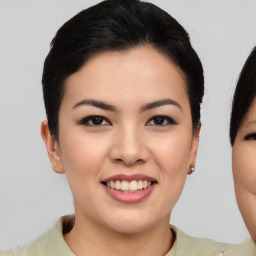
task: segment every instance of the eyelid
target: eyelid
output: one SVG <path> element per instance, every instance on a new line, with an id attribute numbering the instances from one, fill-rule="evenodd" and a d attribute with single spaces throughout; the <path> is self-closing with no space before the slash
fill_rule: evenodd
<path id="1" fill-rule="evenodd" d="M 97 127 L 111 125 L 113 124 L 105 117 L 101 115 L 90 115 L 86 117 L 81 119 L 79 122 L 79 124 L 87 126 Z M 108 123 L 107 125 L 105 124 L 101 125 L 103 124 L 95 125 L 97 124 L 88 124 L 89 121 L 93 119 L 94 118 L 101 118 Z"/>
<path id="2" fill-rule="evenodd" d="M 152 117 L 146 122 L 146 125 L 150 126 L 154 126 L 161 127 L 169 125 L 174 125 L 178 124 L 174 119 L 168 116 L 164 115 L 156 115 Z M 163 118 L 169 122 L 167 124 L 157 125 L 158 124 L 153 125 L 149 125 L 149 121 L 150 122 L 156 118 Z"/>
<path id="3" fill-rule="evenodd" d="M 251 133 L 247 135 L 243 138 L 246 140 L 256 140 L 256 133 Z"/>

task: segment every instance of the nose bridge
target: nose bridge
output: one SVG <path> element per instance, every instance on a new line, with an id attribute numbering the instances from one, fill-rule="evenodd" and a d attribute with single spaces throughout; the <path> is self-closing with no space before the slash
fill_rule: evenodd
<path id="1" fill-rule="evenodd" d="M 113 147 L 111 157 L 112 155 L 112 160 L 116 161 L 121 162 L 127 165 L 132 165 L 136 163 L 140 163 L 145 162 L 147 158 L 146 147 L 143 137 L 138 126 L 131 124 L 127 125 L 123 125 L 118 131 L 114 139 Z"/>

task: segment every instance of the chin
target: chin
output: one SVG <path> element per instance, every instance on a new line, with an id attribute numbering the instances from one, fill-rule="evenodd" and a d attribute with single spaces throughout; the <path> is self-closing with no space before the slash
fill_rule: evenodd
<path id="1" fill-rule="evenodd" d="M 109 228 L 116 232 L 128 234 L 137 233 L 142 232 L 148 229 L 155 224 L 153 220 L 148 219 L 143 215 L 141 215 L 137 217 L 139 218 L 132 218 L 127 216 L 126 218 L 116 218 L 108 221 L 107 223 Z"/>
<path id="2" fill-rule="evenodd" d="M 149 225 L 132 225 L 128 223 L 127 224 L 123 224 L 119 225 L 111 226 L 111 229 L 116 232 L 126 234 L 130 234 L 139 233 L 144 231 L 148 229 L 149 227 Z"/>

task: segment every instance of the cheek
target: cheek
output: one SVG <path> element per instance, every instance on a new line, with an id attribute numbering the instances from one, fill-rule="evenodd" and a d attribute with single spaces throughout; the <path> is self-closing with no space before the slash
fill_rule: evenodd
<path id="1" fill-rule="evenodd" d="M 64 169 L 67 175 L 71 176 L 75 176 L 79 179 L 83 176 L 89 177 L 89 176 L 93 175 L 93 176 L 97 175 L 104 160 L 107 153 L 108 141 L 105 137 L 104 142 L 100 135 L 96 136 L 93 134 L 84 134 L 80 132 L 75 132 L 69 133 L 64 133 L 70 136 L 63 136 L 63 138 L 60 138 L 61 146 L 60 144 L 62 150 L 61 153 Z"/>
<path id="2" fill-rule="evenodd" d="M 234 180 L 236 189 L 242 190 L 246 190 L 252 193 L 256 193 L 256 156 L 255 158 L 256 152 L 256 148 L 250 147 L 242 147 L 240 146 L 239 148 L 234 146 L 232 156 L 232 161 Z"/>
<path id="3" fill-rule="evenodd" d="M 188 165 L 189 160 L 190 156 L 191 142 L 191 137 L 189 137 L 186 132 L 183 136 L 175 134 L 167 136 L 166 136 L 157 142 L 157 139 L 152 139 L 152 150 L 156 158 L 158 165 L 162 166 L 164 170 L 174 171 L 178 168 L 182 172 L 181 168 Z"/>
<path id="4" fill-rule="evenodd" d="M 160 175 L 159 179 L 161 186 L 160 185 L 161 190 L 161 194 L 164 195 L 164 200 L 161 201 L 162 204 L 160 208 L 164 212 L 163 208 L 169 213 L 172 209 L 181 195 L 185 182 L 187 175 L 188 168 L 189 151 L 186 146 L 182 142 L 181 144 L 167 141 L 159 149 L 158 153 L 159 153 L 157 161 L 158 161 L 158 165 L 160 169 L 159 175 Z"/>
<path id="5" fill-rule="evenodd" d="M 105 143 L 102 143 L 102 139 L 100 135 L 98 136 L 85 134 L 80 132 L 73 132 L 71 133 L 65 132 L 66 136 L 60 137 L 61 156 L 63 165 L 68 182 L 74 198 L 75 205 L 84 206 L 84 202 L 86 202 L 86 207 L 93 209 L 95 202 L 93 198 L 98 196 L 96 195 L 101 192 L 94 189 L 100 181 L 100 177 L 104 160 L 108 151 L 108 142 L 104 139 Z M 93 193 L 88 193 L 89 190 Z"/>
<path id="6" fill-rule="evenodd" d="M 152 154 L 154 157 L 156 163 L 160 169 L 159 175 L 160 180 L 165 186 L 163 187 L 168 188 L 169 193 L 177 192 L 178 195 L 183 188 L 186 177 L 189 165 L 190 155 L 191 141 L 191 137 L 185 135 L 183 137 L 176 134 L 175 136 L 171 136 L 167 137 L 160 143 L 154 143 L 153 144 L 154 140 L 152 140 L 152 145 L 154 145 Z"/>

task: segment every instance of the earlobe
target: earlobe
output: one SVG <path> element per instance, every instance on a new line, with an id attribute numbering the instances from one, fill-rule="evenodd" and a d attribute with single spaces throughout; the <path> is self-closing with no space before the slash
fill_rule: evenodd
<path id="1" fill-rule="evenodd" d="M 201 124 L 200 121 L 195 129 L 193 136 L 191 147 L 190 156 L 190 163 L 188 170 L 188 174 L 192 174 L 194 172 L 195 168 L 195 166 L 197 154 L 199 143 L 199 137 L 201 126 Z"/>
<path id="2" fill-rule="evenodd" d="M 191 175 L 195 170 L 195 166 L 194 165 L 190 165 L 189 168 L 188 172 L 186 173 L 189 175 Z"/>
<path id="3" fill-rule="evenodd" d="M 62 162 L 61 155 L 58 142 L 56 140 L 51 134 L 49 129 L 48 122 L 47 120 L 44 120 L 41 125 L 41 135 L 45 143 L 49 159 L 50 159 L 52 165 L 52 169 L 57 173 L 64 173 L 64 170 Z"/>

